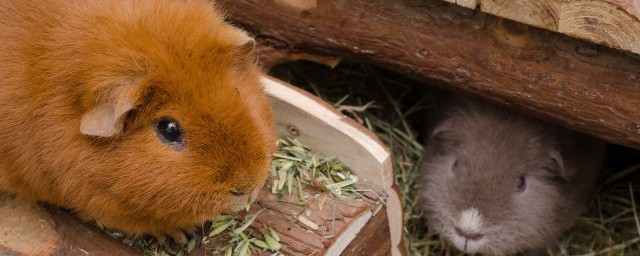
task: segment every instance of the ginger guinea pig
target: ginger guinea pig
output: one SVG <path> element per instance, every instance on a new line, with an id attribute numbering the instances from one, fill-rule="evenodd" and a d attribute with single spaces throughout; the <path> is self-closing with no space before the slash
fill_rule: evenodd
<path id="1" fill-rule="evenodd" d="M 73 210 L 82 216 L 134 235 L 148 233 L 163 240 L 166 235 L 185 241 L 182 232 L 202 223 L 217 213 L 241 210 L 254 199 L 267 178 L 271 155 L 275 148 L 275 135 L 269 102 L 259 81 L 260 72 L 251 54 L 255 41 L 244 32 L 226 23 L 222 15 L 211 2 L 204 0 L 99 0 L 0 1 L 0 117 L 0 177 L 2 189 L 30 199 L 47 202 Z"/>
<path id="2" fill-rule="evenodd" d="M 470 253 L 479 253 L 491 255 L 507 255 L 519 252 L 534 253 L 544 252 L 547 246 L 553 245 L 557 238 L 570 227 L 586 207 L 600 169 L 605 147 L 604 142 L 549 124 L 545 123 L 478 101 L 463 98 L 454 100 L 444 109 L 442 117 L 435 125 L 426 146 L 422 167 L 422 186 L 420 193 L 429 226 L 460 250 Z"/>

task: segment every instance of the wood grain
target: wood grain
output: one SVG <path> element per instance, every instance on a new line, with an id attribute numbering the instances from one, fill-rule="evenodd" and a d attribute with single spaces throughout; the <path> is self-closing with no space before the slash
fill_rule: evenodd
<path id="1" fill-rule="evenodd" d="M 375 205 L 367 202 L 352 200 L 338 200 L 329 195 L 322 209 L 318 209 L 320 198 L 312 199 L 307 207 L 277 202 L 276 195 L 271 194 L 268 188 L 259 195 L 258 204 L 268 210 L 259 216 L 253 226 L 257 229 L 261 229 L 263 224 L 274 228 L 280 236 L 283 247 L 282 251 L 289 255 L 297 255 L 324 254 L 337 243 L 337 238 L 351 226 L 354 221 L 368 212 L 370 214 Z M 314 230 L 295 220 L 297 215 L 302 215 L 319 226 L 319 230 Z M 284 197 L 284 200 L 297 201 L 296 196 Z M 306 194 L 318 193 L 310 189 L 306 189 Z M 389 223 L 376 223 L 383 226 L 378 228 L 384 228 Z M 348 245 L 353 241 L 353 237 L 345 241 Z M 365 215 L 365 223 L 369 221 L 370 217 Z M 259 207 L 252 207 L 255 212 Z M 389 237 L 388 233 L 381 236 Z M 307 210 L 310 214 L 306 215 Z"/>
<path id="2" fill-rule="evenodd" d="M 342 255 L 349 256 L 382 256 L 391 255 L 390 247 L 392 249 L 391 241 L 384 236 L 380 236 L 380 234 L 385 234 L 389 232 L 389 226 L 384 224 L 387 220 L 386 209 L 381 209 L 378 213 L 372 217 L 368 224 L 345 250 Z"/>
<path id="3" fill-rule="evenodd" d="M 480 96 L 531 115 L 623 145 L 640 148 L 640 56 L 620 52 L 486 14 L 476 12 L 439 1 L 419 0 L 384 0 L 361 1 L 333 0 L 319 1 L 317 8 L 294 13 L 279 11 L 283 7 L 272 1 L 244 0 L 224 0 L 224 5 L 231 18 L 253 31 L 260 41 L 277 50 L 286 52 L 280 56 L 289 56 L 293 53 L 306 52 L 320 55 L 341 56 L 375 64 L 395 70 L 428 83 Z"/>
<path id="4" fill-rule="evenodd" d="M 606 1 L 617 5 L 624 9 L 625 11 L 639 19 L 640 19 L 640 1 L 636 0 L 606 0 Z"/>
<path id="5" fill-rule="evenodd" d="M 614 48 L 628 51 L 640 54 L 640 1 L 634 0 L 519 0 L 479 0 L 480 11 L 534 26 L 547 29 Z M 446 0 L 468 8 L 475 8 L 459 1 Z"/>
<path id="6" fill-rule="evenodd" d="M 614 48 L 625 50 L 640 54 L 640 20 L 617 5 L 604 1 L 572 1 L 568 2 L 562 2 L 561 12 L 557 14 L 559 17 L 559 22 L 558 32 L 608 46 Z"/>
<path id="7" fill-rule="evenodd" d="M 98 256 L 108 256 L 112 255 L 127 256 L 133 256 L 141 254 L 124 244 L 114 239 L 96 227 L 86 224 L 79 220 L 73 215 L 56 208 L 48 208 L 48 213 L 52 216 L 55 223 L 56 233 L 62 238 L 59 242 L 56 252 L 52 255 L 61 256 L 85 256 L 89 255 Z"/>
<path id="8" fill-rule="evenodd" d="M 480 0 L 480 10 L 497 16 L 520 22 L 542 28 L 548 29 L 554 31 L 558 31 L 558 13 L 561 12 L 559 2 L 551 0 L 542 0 L 538 1 L 532 0 L 517 1 L 505 0 Z"/>
<path id="9" fill-rule="evenodd" d="M 450 3 L 454 3 L 461 6 L 468 8 L 474 9 L 479 5 L 479 1 L 481 0 L 443 0 Z"/>

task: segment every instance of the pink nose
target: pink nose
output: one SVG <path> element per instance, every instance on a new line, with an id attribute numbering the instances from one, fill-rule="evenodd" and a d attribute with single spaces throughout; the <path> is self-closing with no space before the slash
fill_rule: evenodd
<path id="1" fill-rule="evenodd" d="M 459 227 L 455 227 L 455 231 L 457 234 L 458 235 L 462 237 L 472 241 L 476 241 L 482 238 L 483 236 L 483 234 L 475 232 L 471 232 L 460 229 Z"/>

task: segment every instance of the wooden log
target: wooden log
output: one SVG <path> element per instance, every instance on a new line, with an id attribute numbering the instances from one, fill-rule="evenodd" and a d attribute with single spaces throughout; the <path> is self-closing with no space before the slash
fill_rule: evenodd
<path id="1" fill-rule="evenodd" d="M 280 136 L 296 137 L 314 151 L 336 157 L 353 171 L 358 177 L 357 187 L 371 192 L 361 192 L 366 198 L 338 200 L 325 191 L 326 198 L 311 187 L 304 188 L 304 194 L 319 196 L 308 201 L 306 207 L 278 201 L 268 186 L 263 188 L 249 213 L 254 213 L 260 209 L 267 209 L 251 224 L 255 230 L 263 230 L 263 223 L 273 228 L 280 234 L 282 251 L 290 255 L 339 255 L 346 251 L 351 255 L 354 251 L 361 255 L 400 255 L 404 247 L 401 243 L 402 221 L 403 213 L 398 192 L 393 183 L 393 173 L 390 152 L 373 134 L 323 101 L 312 96 L 306 92 L 269 77 L 263 77 L 262 82 L 273 103 L 276 125 Z M 46 211 L 36 204 L 0 194 L 0 255 L 111 255 L 138 255 L 134 251 L 95 228 L 88 227 L 73 217 L 55 208 Z M 204 245 L 195 250 L 194 255 L 210 255 L 209 249 L 214 245 Z M 313 222 L 313 228 L 299 219 L 303 217 Z M 284 197 L 285 201 L 297 201 L 297 194 L 290 197 Z"/>
<path id="2" fill-rule="evenodd" d="M 503 19 L 433 0 L 383 0 L 361 1 L 335 0 L 319 1 L 315 9 L 295 10 L 280 1 L 236 0 L 223 0 L 223 5 L 232 19 L 253 31 L 257 37 L 270 46 L 285 52 L 280 57 L 302 52 L 333 56 L 342 56 L 383 66 L 433 84 L 481 96 L 495 102 L 527 113 L 619 144 L 640 148 L 640 56 L 616 51 Z"/>
<path id="3" fill-rule="evenodd" d="M 640 19 L 640 1 L 634 0 L 607 0 L 605 1 L 613 3 L 624 9 L 625 11 L 639 19 Z"/>
<path id="4" fill-rule="evenodd" d="M 531 1 L 512 1 L 490 0 L 480 0 L 478 3 L 481 11 L 512 20 L 538 27 L 554 31 L 558 31 L 559 23 L 559 16 L 558 14 L 562 12 L 560 7 L 561 3 L 553 0 Z"/>
<path id="5" fill-rule="evenodd" d="M 113 239 L 97 229 L 84 225 L 72 216 L 58 209 L 52 209 L 48 211 L 37 204 L 9 195 L 0 193 L 0 255 L 58 255 L 62 256 L 109 255 L 119 255 L 126 256 L 139 254 L 127 246 Z"/>
<path id="6" fill-rule="evenodd" d="M 472 9 L 479 7 L 481 11 L 516 21 L 554 31 L 607 46 L 640 54 L 640 1 L 628 0 L 574 0 L 570 1 L 562 0 L 476 0 L 466 1 L 444 0 Z"/>
<path id="7" fill-rule="evenodd" d="M 609 2 L 601 1 L 566 1 L 561 3 L 561 12 L 559 13 L 558 32 L 594 42 L 615 48 L 629 51 L 640 54 L 640 21 L 638 17 L 634 16 L 618 6 Z"/>
<path id="8" fill-rule="evenodd" d="M 49 255 L 56 250 L 56 245 L 58 240 L 57 235 L 53 226 L 53 221 L 50 215 L 45 212 L 35 204 L 20 199 L 13 196 L 0 193 L 0 233 L 0 255 Z M 43 220 L 41 224 L 39 220 Z"/>
<path id="9" fill-rule="evenodd" d="M 456 4 L 467 8 L 474 9 L 478 6 L 480 0 L 443 0 L 447 2 Z"/>

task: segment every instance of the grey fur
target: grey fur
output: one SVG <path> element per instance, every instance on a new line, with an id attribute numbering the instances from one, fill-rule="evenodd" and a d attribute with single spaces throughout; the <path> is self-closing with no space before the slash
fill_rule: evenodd
<path id="1" fill-rule="evenodd" d="M 455 234 L 454 225 L 462 210 L 474 207 L 478 209 L 485 223 L 482 229 L 484 245 L 475 251 L 483 254 L 504 255 L 543 248 L 553 244 L 564 231 L 573 225 L 574 221 L 585 209 L 603 159 L 605 143 L 583 135 L 478 101 L 458 97 L 444 111 L 444 116 L 436 123 L 428 141 L 422 167 L 422 186 L 420 194 L 430 227 L 450 241 Z M 518 192 L 516 188 L 521 174 L 526 178 L 526 190 Z"/>

